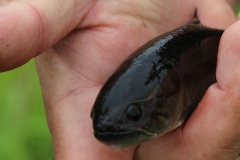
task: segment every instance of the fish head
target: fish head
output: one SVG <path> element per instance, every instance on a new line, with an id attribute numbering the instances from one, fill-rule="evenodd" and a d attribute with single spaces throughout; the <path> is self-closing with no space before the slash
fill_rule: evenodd
<path id="1" fill-rule="evenodd" d="M 116 148 L 121 148 L 139 144 L 154 138 L 156 138 L 163 134 L 167 129 L 169 125 L 169 118 L 170 116 L 168 104 L 165 98 L 162 94 L 161 87 L 157 84 L 153 85 L 145 86 L 146 92 L 142 87 L 142 92 L 138 90 L 139 86 L 131 85 L 130 89 L 127 86 L 123 87 L 115 88 L 119 85 L 116 84 L 110 88 L 108 83 L 105 84 L 107 85 L 103 87 L 98 96 L 93 107 L 91 114 L 93 121 L 94 135 L 97 139 L 103 143 Z M 136 89 L 131 88 L 136 86 Z"/>
<path id="2" fill-rule="evenodd" d="M 146 103 L 152 103 L 150 102 L 135 102 L 133 103 L 128 103 L 118 104 L 118 106 L 112 107 L 105 107 L 104 105 L 100 107 L 94 107 L 91 114 L 93 121 L 94 132 L 94 136 L 103 143 L 116 148 L 121 148 L 139 144 L 146 141 L 157 137 L 166 130 L 169 122 L 167 113 L 164 115 L 159 115 L 154 112 L 156 106 L 149 107 L 145 107 Z M 96 101 L 95 106 L 99 105 Z"/>

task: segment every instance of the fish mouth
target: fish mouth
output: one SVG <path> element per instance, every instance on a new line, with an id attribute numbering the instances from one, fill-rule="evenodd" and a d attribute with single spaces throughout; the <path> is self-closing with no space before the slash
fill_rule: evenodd
<path id="1" fill-rule="evenodd" d="M 156 133 L 153 133 L 145 130 L 139 129 L 137 130 L 123 130 L 115 132 L 107 131 L 109 132 L 103 131 L 105 132 L 94 131 L 94 135 L 98 140 L 107 145 L 116 148 L 123 148 L 135 145 L 137 145 L 148 140 L 152 139 L 156 137 Z"/>

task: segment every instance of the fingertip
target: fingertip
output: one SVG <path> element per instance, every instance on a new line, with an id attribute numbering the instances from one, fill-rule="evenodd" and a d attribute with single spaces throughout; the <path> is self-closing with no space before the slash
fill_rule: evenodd
<path id="1" fill-rule="evenodd" d="M 198 1 L 199 4 L 197 5 L 199 6 L 198 13 L 200 19 L 203 25 L 209 26 L 209 27 L 221 29 L 225 29 L 229 26 L 236 21 L 236 17 L 231 6 L 224 0 L 219 0 L 221 1 Z"/>
<path id="2" fill-rule="evenodd" d="M 240 31 L 239 33 L 240 27 L 240 21 L 238 21 L 232 25 L 228 28 L 227 28 L 222 37 L 220 42 L 219 49 L 217 66 L 217 70 L 216 75 L 218 83 L 223 90 L 236 93 L 235 95 L 240 97 L 240 46 L 239 44 L 240 40 Z"/>
<path id="3" fill-rule="evenodd" d="M 0 53 L 0 72 L 7 71 L 13 69 L 22 65 L 28 61 L 32 58 L 36 56 L 39 45 L 39 24 L 36 19 L 35 15 L 29 7 L 23 4 L 17 3 L 12 3 L 1 6 L 0 15 Z"/>

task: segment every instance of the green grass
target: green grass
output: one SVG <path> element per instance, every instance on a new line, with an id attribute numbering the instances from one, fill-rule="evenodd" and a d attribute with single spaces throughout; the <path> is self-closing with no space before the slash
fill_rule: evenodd
<path id="1" fill-rule="evenodd" d="M 33 59 L 25 65 L 12 71 L 6 72 L 0 74 L 0 106 L 1 110 L 0 115 L 0 160 L 44 160 L 48 160 L 52 159 L 52 151 L 51 137 L 47 125 L 41 93 L 39 82 L 34 62 Z"/>

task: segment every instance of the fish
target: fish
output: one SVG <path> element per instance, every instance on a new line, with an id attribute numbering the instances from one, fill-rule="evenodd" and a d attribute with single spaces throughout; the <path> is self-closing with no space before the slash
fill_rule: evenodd
<path id="1" fill-rule="evenodd" d="M 132 53 L 116 70 L 109 78 L 103 86 L 98 95 L 93 106 L 91 113 L 95 138 L 106 145 L 117 148 L 123 148 L 138 145 L 144 142 L 161 136 L 169 132 L 182 125 L 196 108 L 207 90 L 212 84 L 216 83 L 216 68 L 218 48 L 219 42 L 224 30 L 210 28 L 202 25 L 197 18 L 185 25 L 157 37 L 151 40 Z"/>

